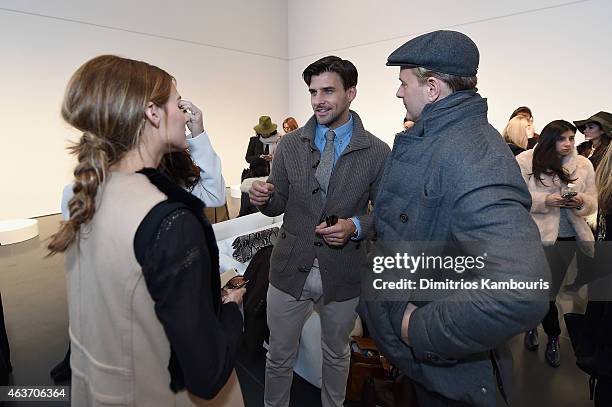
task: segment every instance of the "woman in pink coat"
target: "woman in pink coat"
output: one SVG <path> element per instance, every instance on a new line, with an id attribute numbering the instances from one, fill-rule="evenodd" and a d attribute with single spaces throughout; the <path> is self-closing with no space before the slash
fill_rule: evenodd
<path id="1" fill-rule="evenodd" d="M 588 159 L 577 154 L 574 144 L 576 127 L 565 120 L 555 120 L 544 127 L 540 135 L 538 144 L 535 149 L 525 151 L 516 157 L 532 198 L 531 215 L 538 227 L 551 271 L 551 294 L 556 296 L 574 255 L 578 255 L 579 262 L 582 255 L 593 256 L 594 236 L 584 217 L 597 211 L 597 194 L 593 166 Z M 550 308 L 542 323 L 544 330 L 548 336 L 545 358 L 549 365 L 557 368 L 560 364 L 559 335 L 561 331 L 554 296 L 550 303 Z M 530 350 L 536 350 L 539 345 L 536 328 L 525 333 L 525 346 Z"/>

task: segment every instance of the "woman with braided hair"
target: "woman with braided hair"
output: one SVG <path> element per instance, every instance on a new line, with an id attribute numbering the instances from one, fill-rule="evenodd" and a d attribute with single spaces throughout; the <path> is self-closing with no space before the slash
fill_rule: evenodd
<path id="1" fill-rule="evenodd" d="M 94 406 L 111 403 L 124 406 L 199 405 L 212 398 L 212 405 L 242 405 L 242 395 L 225 382 L 236 382 L 233 366 L 241 339 L 242 317 L 239 309 L 245 289 L 220 291 L 218 251 L 211 226 L 203 215 L 201 202 L 157 170 L 165 154 L 187 149 L 184 127 L 189 119 L 172 77 L 165 71 L 143 62 L 105 54 L 88 61 L 77 70 L 69 82 L 62 106 L 62 118 L 84 134 L 72 150 L 79 160 L 74 172 L 74 195 L 69 202 L 69 219 L 63 222 L 48 246 L 51 254 L 66 252 L 72 379 L 72 404 Z"/>

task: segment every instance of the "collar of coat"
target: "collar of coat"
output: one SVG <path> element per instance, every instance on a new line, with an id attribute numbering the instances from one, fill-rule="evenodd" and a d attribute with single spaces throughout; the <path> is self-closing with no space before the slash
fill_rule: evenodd
<path id="1" fill-rule="evenodd" d="M 342 154 L 344 155 L 350 152 L 371 147 L 371 141 L 367 131 L 366 131 L 358 114 L 350 109 L 350 113 L 353 118 L 353 126 L 351 138 L 346 148 Z M 316 117 L 313 115 L 307 122 L 302 129 L 300 137 L 304 142 L 309 142 L 311 149 L 317 149 L 317 148 L 314 142 L 315 136 L 315 132 L 317 124 Z"/>
<path id="2" fill-rule="evenodd" d="M 566 170 L 569 175 L 573 174 L 577 170 L 579 163 L 579 159 L 576 149 L 566 156 L 562 158 L 562 167 Z M 533 159 L 534 149 L 529 149 L 517 156 L 517 161 L 521 157 L 520 161 L 527 163 L 530 173 L 532 170 L 532 165 Z"/>
<path id="3" fill-rule="evenodd" d="M 405 135 L 415 137 L 428 137 L 442 135 L 449 127 L 453 127 L 462 121 L 469 118 L 475 118 L 487 123 L 487 114 L 488 108 L 486 99 L 481 97 L 474 88 L 470 90 L 458 91 L 438 101 L 426 105 L 423 110 L 420 117 L 411 128 L 400 133 L 397 135 Z"/>

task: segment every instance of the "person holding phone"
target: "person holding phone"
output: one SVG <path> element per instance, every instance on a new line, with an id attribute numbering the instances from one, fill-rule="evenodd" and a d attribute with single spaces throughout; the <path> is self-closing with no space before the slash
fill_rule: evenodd
<path id="1" fill-rule="evenodd" d="M 180 151 L 171 152 L 164 155 L 159 166 L 159 170 L 172 180 L 176 184 L 185 189 L 203 202 L 206 207 L 219 207 L 225 205 L 226 200 L 225 181 L 222 175 L 222 169 L 221 160 L 212 145 L 209 136 L 204 127 L 202 111 L 192 102 L 181 99 L 179 107 L 186 115 L 186 126 L 190 132 L 186 135 L 188 149 Z M 69 380 L 71 376 L 70 363 L 70 347 L 63 360 L 53 367 L 50 374 L 55 382 L 63 382 Z M 63 220 L 66 221 L 70 219 L 69 203 L 74 195 L 74 184 L 70 183 L 64 187 L 62 192 L 61 209 Z"/>
<path id="2" fill-rule="evenodd" d="M 257 126 L 252 127 L 257 135 L 250 138 L 245 158 L 249 164 L 250 172 L 250 177 L 257 177 L 268 176 L 270 173 L 270 164 L 273 158 L 279 138 L 277 130 L 277 124 L 273 123 L 269 116 L 260 116 Z"/>
<path id="3" fill-rule="evenodd" d="M 545 354 L 545 361 L 552 367 L 558 367 L 560 363 L 559 336 L 561 332 L 555 299 L 570 263 L 576 254 L 580 264 L 582 255 L 593 256 L 593 246 L 594 236 L 584 217 L 597 211 L 597 193 L 593 166 L 587 158 L 577 154 L 574 144 L 576 127 L 565 120 L 555 120 L 543 128 L 535 149 L 525 151 L 516 157 L 523 177 L 531 194 L 532 199 L 531 216 L 538 226 L 552 276 L 550 309 L 541 323 L 548 338 Z M 528 350 L 537 350 L 539 343 L 536 328 L 525 333 L 524 343 Z"/>
<path id="4" fill-rule="evenodd" d="M 104 54 L 86 62 L 74 73 L 68 84 L 61 111 L 64 120 L 83 134 L 71 150 L 78 162 L 74 170 L 74 195 L 68 203 L 70 217 L 51 238 L 48 247 L 50 254 L 66 253 L 67 286 L 71 348 L 71 404 L 81 406 L 117 405 L 134 406 L 174 405 L 179 406 L 201 405 L 212 398 L 214 405 L 243 406 L 243 400 L 237 385 L 234 364 L 242 338 L 243 320 L 240 310 L 244 289 L 221 290 L 218 250 L 212 227 L 204 215 L 202 201 L 190 194 L 157 169 L 165 154 L 183 151 L 187 148 L 184 128 L 190 117 L 172 76 L 161 69 L 144 62 Z"/>

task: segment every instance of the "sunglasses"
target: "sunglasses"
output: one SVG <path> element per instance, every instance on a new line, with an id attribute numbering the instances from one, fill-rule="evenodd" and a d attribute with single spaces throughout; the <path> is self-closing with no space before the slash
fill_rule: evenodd
<path id="1" fill-rule="evenodd" d="M 232 277 L 225 285 L 223 288 L 228 289 L 238 289 L 244 287 L 250 280 L 247 279 L 243 276 L 238 276 Z"/>

